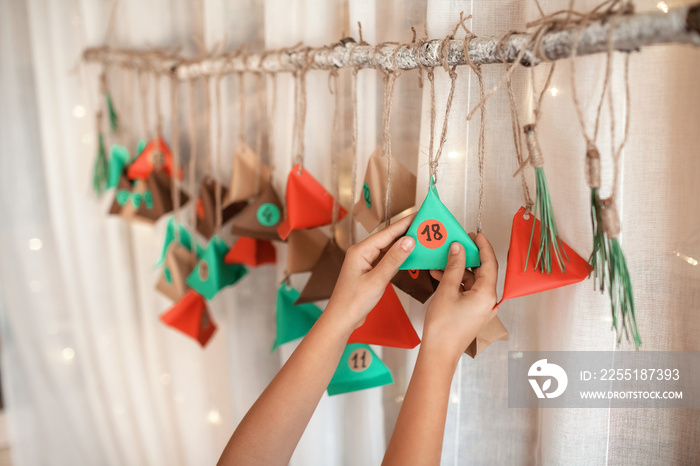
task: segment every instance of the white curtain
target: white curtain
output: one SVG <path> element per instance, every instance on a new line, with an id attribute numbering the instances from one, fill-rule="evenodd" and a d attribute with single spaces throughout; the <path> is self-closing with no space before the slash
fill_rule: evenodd
<path id="1" fill-rule="evenodd" d="M 336 42 L 344 34 L 358 38 L 358 20 L 367 42 L 410 42 L 412 25 L 422 37 L 425 23 L 430 39 L 449 35 L 461 11 L 474 16 L 467 24 L 478 36 L 499 35 L 539 16 L 533 2 L 424 0 L 411 2 L 278 0 L 200 1 L 98 1 L 0 0 L 0 284 L 0 327 L 2 331 L 2 376 L 14 465 L 214 464 L 237 423 L 293 350 L 293 343 L 271 354 L 274 331 L 274 291 L 283 276 L 285 245 L 278 246 L 279 267 L 252 270 L 244 285 L 225 290 L 209 304 L 219 329 L 206 349 L 160 323 L 157 316 L 171 304 L 154 290 L 165 221 L 144 227 L 107 214 L 112 195 L 97 199 L 89 187 L 96 143 L 94 114 L 98 101 L 98 67 L 81 62 L 82 49 L 103 44 L 135 48 L 182 46 L 182 54 L 197 54 L 193 35 L 209 50 L 224 39 L 229 50 L 248 43 L 251 52 L 292 46 L 299 42 L 316 47 Z M 503 303 L 499 315 L 510 332 L 510 341 L 494 343 L 474 360 L 464 357 L 454 378 L 443 451 L 443 464 L 692 464 L 700 455 L 700 421 L 692 410 L 634 409 L 524 410 L 507 408 L 507 359 L 509 350 L 631 350 L 629 343 L 616 347 L 607 300 L 585 283 Z M 700 270 L 677 256 L 700 257 L 700 168 L 695 135 L 700 116 L 699 51 L 687 45 L 648 48 L 631 56 L 631 129 L 622 164 L 620 207 L 623 245 L 633 280 L 643 350 L 700 350 Z M 395 375 L 394 385 L 333 397 L 324 396 L 292 460 L 293 465 L 378 465 L 392 430 L 417 350 L 384 349 L 379 353 Z M 585 258 L 590 251 L 589 195 L 583 176 L 584 144 L 572 102 L 568 62 L 560 63 L 554 76 L 539 132 L 561 237 Z M 487 104 L 483 229 L 497 251 L 503 281 L 512 217 L 523 202 L 516 170 L 507 94 L 501 88 Z M 475 75 L 461 66 L 437 185 L 443 200 L 469 232 L 476 229 L 479 185 L 477 154 L 479 116 L 468 122 L 465 116 L 480 98 Z M 429 87 L 419 88 L 417 71 L 404 72 L 397 82 L 392 122 L 393 154 L 418 175 L 417 203 L 426 194 L 429 133 Z M 305 139 L 307 168 L 330 190 L 333 98 L 327 91 L 327 72 L 313 71 L 308 74 L 308 106 Z M 153 136 L 156 114 L 151 100 L 145 116 L 133 71 L 111 68 L 107 74 L 127 135 L 120 142 L 134 148 L 137 140 Z M 359 72 L 359 180 L 369 155 L 381 141 L 382 76 L 374 70 Z M 293 78 L 282 74 L 277 79 L 277 111 L 274 117 L 275 185 L 282 192 L 293 154 Z M 222 80 L 223 162 L 216 175 L 227 183 L 239 125 L 236 75 Z M 595 95 L 602 84 L 604 56 L 580 58 L 576 79 L 589 126 L 594 122 Z M 348 147 L 352 120 L 348 70 L 341 70 L 341 145 Z M 245 124 L 248 144 L 254 145 L 257 125 L 254 77 L 248 75 Z M 622 57 L 615 57 L 613 86 L 618 134 L 624 120 Z M 529 73 L 518 69 L 513 78 L 524 121 L 529 119 Z M 436 69 L 437 140 L 441 128 L 450 78 Z M 190 156 L 186 124 L 188 85 L 180 86 L 180 143 L 185 160 Z M 169 82 L 160 82 L 165 138 L 170 140 Z M 425 307 L 400 296 L 419 334 Z M 609 174 L 609 118 L 603 117 L 599 145 Z M 341 199 L 350 207 L 348 155 L 341 160 Z M 493 87 L 506 69 L 502 64 L 483 66 L 486 89 Z M 206 136 L 202 82 L 197 84 L 197 133 Z M 199 176 L 207 172 L 207 137 L 199 137 L 197 164 Z M 539 1 L 547 14 L 568 6 L 568 0 Z M 635 1 L 638 12 L 656 8 L 656 0 Z M 576 8 L 587 9 L 596 3 L 577 1 Z M 540 84 L 548 64 L 535 73 Z M 301 287 L 308 274 L 292 278 Z"/>

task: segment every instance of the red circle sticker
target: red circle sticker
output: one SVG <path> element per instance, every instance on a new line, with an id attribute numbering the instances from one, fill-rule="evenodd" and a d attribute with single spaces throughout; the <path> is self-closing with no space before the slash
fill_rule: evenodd
<path id="1" fill-rule="evenodd" d="M 437 220 L 430 219 L 421 223 L 417 229 L 418 240 L 422 246 L 432 249 L 437 249 L 445 244 L 447 237 L 447 232 L 443 224 Z"/>
<path id="2" fill-rule="evenodd" d="M 411 278 L 413 279 L 417 279 L 419 276 L 420 271 L 416 269 L 410 269 L 412 270 L 408 270 L 408 272 Z"/>

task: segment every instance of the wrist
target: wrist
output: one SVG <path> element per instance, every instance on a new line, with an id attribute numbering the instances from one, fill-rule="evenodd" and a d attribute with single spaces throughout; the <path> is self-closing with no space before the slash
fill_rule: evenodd
<path id="1" fill-rule="evenodd" d="M 470 342 L 455 342 L 445 338 L 435 338 L 424 334 L 419 352 L 431 357 L 435 357 L 454 365 L 456 367 L 462 355 Z"/>
<path id="2" fill-rule="evenodd" d="M 324 327 L 324 331 L 329 332 L 345 341 L 349 338 L 352 332 L 359 326 L 357 322 L 353 317 L 352 313 L 348 309 L 337 306 L 330 302 L 325 309 L 319 318 L 318 324 Z"/>

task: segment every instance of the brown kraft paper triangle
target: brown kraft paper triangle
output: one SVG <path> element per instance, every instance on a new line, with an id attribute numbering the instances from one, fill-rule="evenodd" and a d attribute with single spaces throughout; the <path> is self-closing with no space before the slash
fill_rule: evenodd
<path id="1" fill-rule="evenodd" d="M 229 191 L 224 203 L 226 205 L 247 200 L 256 196 L 265 190 L 269 184 L 270 172 L 269 167 L 263 163 L 259 156 L 247 145 L 243 144 L 237 148 L 234 154 L 231 182 Z"/>
<path id="2" fill-rule="evenodd" d="M 377 148 L 370 156 L 367 167 L 360 197 L 352 209 L 355 217 L 363 226 L 369 232 L 373 231 L 385 218 L 385 198 L 387 190 L 387 159 L 383 156 L 381 148 Z M 391 181 L 390 214 L 394 215 L 415 206 L 416 176 L 395 158 L 391 157 Z"/>
<path id="3" fill-rule="evenodd" d="M 472 342 L 464 352 L 469 356 L 474 358 L 484 350 L 488 346 L 492 343 L 499 340 L 508 341 L 508 332 L 498 317 L 499 316 L 494 316 L 492 320 L 483 327 Z"/>
<path id="4" fill-rule="evenodd" d="M 244 209 L 233 221 L 231 232 L 235 235 L 243 236 L 263 240 L 281 240 L 277 231 L 277 227 L 282 219 L 283 208 L 278 196 L 270 183 L 263 193 Z"/>
<path id="5" fill-rule="evenodd" d="M 129 220 L 133 219 L 153 223 L 163 215 L 173 210 L 173 202 L 171 188 L 172 179 L 162 171 L 153 171 L 146 180 L 129 180 L 123 172 L 116 189 L 115 198 L 110 210 L 110 214 L 118 214 Z M 180 194 L 180 203 L 182 207 L 190 197 L 181 189 Z"/>
<path id="6" fill-rule="evenodd" d="M 186 280 L 198 262 L 197 256 L 190 250 L 186 248 L 176 241 L 173 241 L 166 252 L 165 261 L 163 272 L 159 280 L 156 285 L 157 290 L 167 297 L 177 302 L 191 288 L 186 284 Z"/>
<path id="7" fill-rule="evenodd" d="M 295 303 L 297 305 L 329 299 L 332 293 L 340 273 L 345 256 L 345 252 L 338 246 L 334 240 L 327 241 L 327 243 L 320 257 L 314 267 L 311 275 L 306 285 Z"/>
<path id="8" fill-rule="evenodd" d="M 199 196 L 196 203 L 197 217 L 196 228 L 198 232 L 209 240 L 216 232 L 216 200 L 215 196 L 216 190 L 216 181 L 209 176 L 205 176 L 202 180 L 200 184 Z M 238 202 L 224 206 L 222 213 L 222 223 L 225 223 L 246 207 L 247 202 Z M 226 187 L 219 183 L 219 187 L 221 195 L 222 204 L 228 192 Z"/>
<path id="9" fill-rule="evenodd" d="M 287 268 L 286 273 L 290 274 L 306 272 L 312 270 L 319 259 L 329 239 L 320 229 L 311 229 L 309 230 L 295 230 L 291 232 L 287 240 L 288 246 Z"/>

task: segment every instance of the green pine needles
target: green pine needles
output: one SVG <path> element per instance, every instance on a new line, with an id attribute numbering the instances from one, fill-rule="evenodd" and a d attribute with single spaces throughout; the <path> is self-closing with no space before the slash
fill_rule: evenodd
<path id="1" fill-rule="evenodd" d="M 636 322 L 634 300 L 631 282 L 624 254 L 617 238 L 610 238 L 608 241 L 609 253 L 609 293 L 611 301 L 613 324 L 613 328 L 616 330 L 618 345 L 621 341 L 623 332 L 629 342 L 630 340 L 630 330 L 636 347 L 639 348 L 641 341 Z"/>
<path id="2" fill-rule="evenodd" d="M 107 91 L 105 94 L 107 108 L 108 112 L 111 131 L 115 134 L 118 130 L 118 116 L 115 109 L 110 93 Z"/>
<path id="3" fill-rule="evenodd" d="M 106 189 L 108 174 L 108 164 L 104 142 L 104 139 L 101 131 L 98 135 L 98 150 L 94 164 L 93 175 L 93 188 L 98 195 L 101 195 Z"/>
<path id="4" fill-rule="evenodd" d="M 609 255 L 607 243 L 601 215 L 601 211 L 602 207 L 598 188 L 591 188 L 591 219 L 593 235 L 593 250 L 588 261 L 591 267 L 589 274 L 589 278 L 593 275 L 594 289 L 600 288 L 601 294 L 605 289 L 605 284 L 607 263 Z"/>

